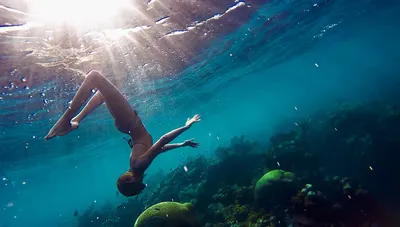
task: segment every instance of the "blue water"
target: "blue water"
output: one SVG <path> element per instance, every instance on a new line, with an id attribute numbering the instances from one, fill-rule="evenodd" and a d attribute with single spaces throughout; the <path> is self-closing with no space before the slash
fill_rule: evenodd
<path id="1" fill-rule="evenodd" d="M 198 41 L 200 46 L 187 59 L 185 64 L 172 72 L 160 71 L 157 76 L 145 77 L 136 74 L 135 69 L 129 69 L 129 73 L 120 75 L 118 80 L 131 105 L 137 108 L 147 128 L 155 138 L 185 123 L 186 118 L 196 113 L 202 114 L 202 122 L 183 134 L 179 140 L 194 138 L 202 144 L 199 149 L 182 148 L 159 156 L 148 170 L 148 176 L 160 169 L 167 171 L 191 157 L 199 155 L 214 155 L 214 149 L 229 142 L 231 137 L 242 134 L 251 139 L 267 143 L 269 137 L 281 128 L 281 121 L 306 116 L 337 101 L 359 101 L 372 100 L 395 95 L 399 83 L 400 37 L 399 27 L 400 17 L 400 2 L 388 0 L 335 0 L 317 1 L 301 0 L 297 1 L 254 1 L 253 11 L 234 14 L 231 19 L 238 18 L 241 22 L 219 32 L 218 27 L 207 31 L 214 36 L 206 44 Z M 75 226 L 76 221 L 72 214 L 74 210 L 83 211 L 95 200 L 98 205 L 110 201 L 116 205 L 127 199 L 115 196 L 117 176 L 128 167 L 129 148 L 113 125 L 111 117 L 103 105 L 82 123 L 79 129 L 65 136 L 45 141 L 44 136 L 62 113 L 81 81 L 64 75 L 62 70 L 46 77 L 38 73 L 31 75 L 32 80 L 29 91 L 22 85 L 12 90 L 10 81 L 20 81 L 28 75 L 15 75 L 2 61 L 14 57 L 6 49 L 19 39 L 6 33 L 0 33 L 0 61 L 3 65 L 0 74 L 1 87 L 0 100 L 0 176 L 5 179 L 0 181 L 0 226 Z M 221 8 L 227 9 L 236 3 L 231 2 Z M 60 60 L 56 56 L 48 62 Z M 222 27 L 228 22 L 221 20 Z"/>

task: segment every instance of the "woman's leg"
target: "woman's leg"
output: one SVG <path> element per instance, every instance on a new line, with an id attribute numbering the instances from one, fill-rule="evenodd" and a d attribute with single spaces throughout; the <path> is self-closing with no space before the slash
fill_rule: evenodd
<path id="1" fill-rule="evenodd" d="M 84 81 L 71 102 L 70 106 L 45 137 L 47 140 L 57 136 L 61 136 L 66 134 L 72 130 L 77 128 L 79 124 L 78 119 L 81 119 L 97 107 L 104 100 L 115 121 L 118 125 L 129 125 L 136 116 L 134 114 L 130 105 L 117 88 L 106 78 L 98 71 L 90 71 L 87 75 Z M 79 110 L 82 105 L 89 97 L 92 93 L 92 89 L 96 89 L 99 91 L 93 96 L 94 100 L 90 100 L 87 105 L 77 117 L 72 121 L 73 117 Z M 99 92 L 102 94 L 97 94 Z"/>
<path id="2" fill-rule="evenodd" d="M 104 102 L 104 98 L 100 92 L 101 91 L 97 91 L 92 97 L 81 111 L 75 117 L 71 119 L 71 122 L 77 123 L 79 125 L 80 122 L 89 114 L 95 109 L 99 106 Z"/>

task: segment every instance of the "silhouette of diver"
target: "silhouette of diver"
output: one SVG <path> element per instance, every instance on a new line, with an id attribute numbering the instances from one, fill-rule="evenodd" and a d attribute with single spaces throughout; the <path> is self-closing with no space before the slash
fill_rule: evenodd
<path id="1" fill-rule="evenodd" d="M 118 191 L 123 195 L 128 197 L 138 195 L 147 186 L 142 183 L 145 171 L 156 157 L 160 154 L 169 150 L 181 147 L 189 146 L 195 148 L 199 147 L 199 143 L 193 141 L 193 139 L 184 141 L 183 143 L 169 144 L 169 143 L 193 125 L 201 120 L 200 115 L 196 114 L 192 118 L 188 118 L 184 126 L 178 128 L 162 136 L 157 142 L 153 144 L 152 136 L 147 131 L 136 111 L 132 109 L 128 102 L 117 88 L 102 74 L 99 71 L 91 70 L 86 76 L 84 81 L 73 98 L 69 107 L 44 138 L 48 140 L 56 136 L 62 136 L 73 130 L 78 128 L 81 121 L 91 112 L 104 102 L 114 119 L 115 125 L 120 132 L 130 135 L 131 139 L 127 141 L 132 148 L 130 156 L 130 168 L 118 178 L 117 183 Z M 97 89 L 96 92 L 80 112 L 74 117 L 81 107 L 92 94 L 92 89 Z"/>

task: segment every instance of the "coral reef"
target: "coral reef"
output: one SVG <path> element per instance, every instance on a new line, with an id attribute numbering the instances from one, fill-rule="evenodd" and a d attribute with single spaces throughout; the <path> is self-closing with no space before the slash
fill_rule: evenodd
<path id="1" fill-rule="evenodd" d="M 304 188 L 299 191 L 297 195 L 292 197 L 291 213 L 293 217 L 293 222 L 294 226 L 333 226 L 372 226 L 376 222 L 380 222 L 388 220 L 379 208 L 375 201 L 367 191 L 353 181 L 347 178 L 340 178 L 336 176 L 331 179 L 326 179 L 326 182 L 319 189 L 310 184 L 306 184 Z M 389 226 L 386 222 L 383 226 Z"/>
<path id="2" fill-rule="evenodd" d="M 85 227 L 89 226 L 102 227 L 132 226 L 136 219 L 145 208 L 143 204 L 137 199 L 129 199 L 127 202 L 122 204 L 117 207 L 112 206 L 109 202 L 100 208 L 96 208 L 96 203 L 93 202 L 82 214 L 78 216 L 78 227 Z"/>
<path id="3" fill-rule="evenodd" d="M 347 104 L 343 103 L 326 112 L 321 112 L 302 120 L 296 120 L 292 130 L 278 133 L 270 138 L 268 148 L 261 144 L 269 141 L 251 142 L 242 136 L 232 138 L 230 146 L 220 147 L 215 151 L 216 159 L 200 156 L 193 158 L 170 172 L 164 177 L 164 173 L 157 173 L 159 177 L 151 180 L 152 186 L 136 199 L 132 199 L 118 208 L 106 207 L 96 211 L 91 207 L 79 217 L 79 226 L 103 226 L 116 227 L 131 226 L 140 214 L 144 215 L 156 205 L 165 202 L 191 203 L 200 226 L 215 227 L 233 226 L 238 227 L 274 227 L 287 226 L 298 227 L 302 226 L 317 227 L 356 227 L 373 226 L 394 227 L 400 224 L 395 223 L 383 205 L 390 208 L 396 207 L 400 200 L 397 195 L 400 188 L 393 179 L 397 179 L 396 172 L 391 170 L 399 163 L 400 135 L 400 109 L 394 106 L 385 106 L 381 104 Z M 164 226 L 159 218 L 157 222 L 152 222 L 152 227 Z"/>
<path id="4" fill-rule="evenodd" d="M 227 147 L 221 147 L 221 146 L 216 149 L 215 154 L 219 159 L 224 159 L 229 156 L 234 155 L 246 155 L 246 154 L 254 152 L 260 145 L 259 143 L 248 141 L 250 140 L 245 140 L 244 136 L 239 136 L 233 136 L 230 142 L 231 145 Z"/>

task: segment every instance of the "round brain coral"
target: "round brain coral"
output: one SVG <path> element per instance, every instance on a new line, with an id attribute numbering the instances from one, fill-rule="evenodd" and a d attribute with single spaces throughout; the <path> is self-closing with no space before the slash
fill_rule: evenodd
<path id="1" fill-rule="evenodd" d="M 267 207 L 272 204 L 283 203 L 287 201 L 290 197 L 296 193 L 296 181 L 297 179 L 294 174 L 290 172 L 286 172 L 282 170 L 272 170 L 263 175 L 257 182 L 255 188 L 255 199 L 258 204 Z"/>
<path id="2" fill-rule="evenodd" d="M 193 211 L 192 204 L 188 203 L 168 202 L 161 202 L 150 207 L 145 210 L 137 219 L 133 227 L 199 227 L 199 224 L 195 215 Z"/>

